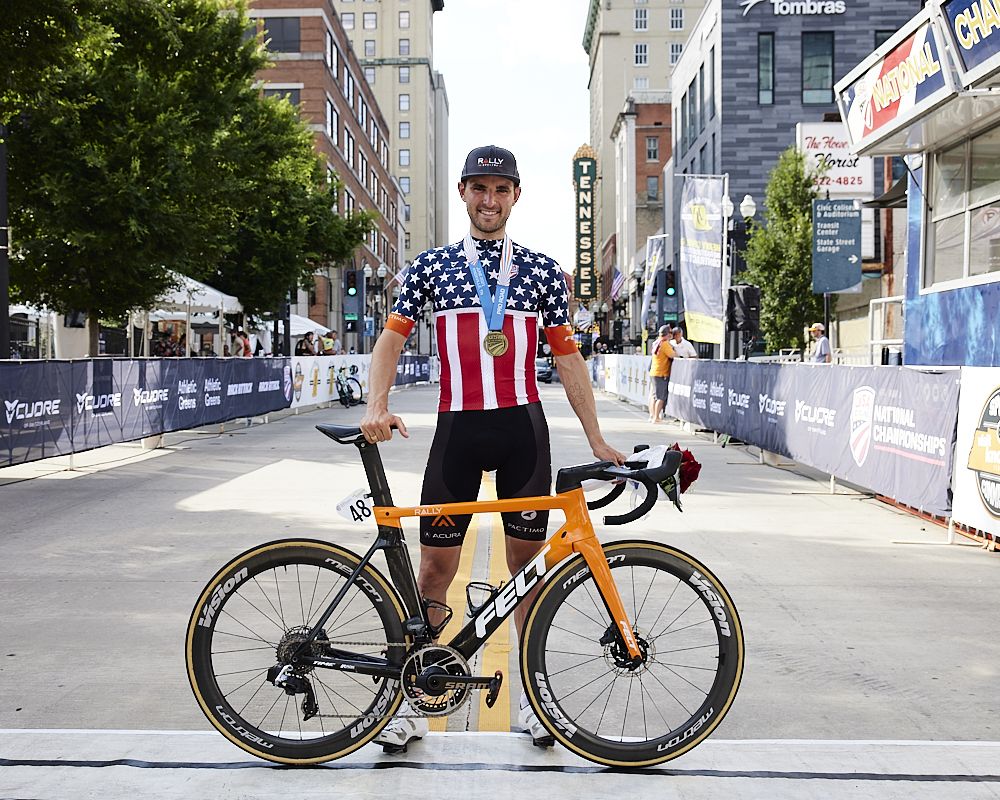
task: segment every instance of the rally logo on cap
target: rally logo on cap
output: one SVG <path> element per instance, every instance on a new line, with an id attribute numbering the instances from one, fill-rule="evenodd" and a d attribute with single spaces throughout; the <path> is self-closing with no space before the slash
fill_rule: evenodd
<path id="1" fill-rule="evenodd" d="M 504 159 L 496 158 L 484 158 L 480 157 L 477 161 L 478 165 L 482 167 L 500 167 L 503 163 Z"/>

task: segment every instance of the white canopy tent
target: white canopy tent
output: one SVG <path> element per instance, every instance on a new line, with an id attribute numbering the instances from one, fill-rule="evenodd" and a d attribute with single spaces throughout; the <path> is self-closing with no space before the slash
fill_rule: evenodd
<path id="1" fill-rule="evenodd" d="M 171 312 L 183 312 L 185 321 L 185 340 L 189 349 L 191 345 L 192 313 L 217 313 L 218 331 L 220 338 L 220 348 L 224 340 L 224 313 L 242 313 L 242 306 L 237 298 L 182 274 L 174 273 L 177 288 L 167 291 L 157 302 L 157 312 L 146 312 L 144 328 L 143 355 L 148 356 L 148 351 L 150 334 L 149 325 L 154 313 Z M 129 351 L 132 352 L 131 339 L 132 325 L 130 320 L 129 329 Z"/>
<path id="2" fill-rule="evenodd" d="M 312 331 L 318 335 L 326 332 L 328 327 L 309 318 L 296 314 L 290 314 L 290 334 L 293 336 L 303 336 Z"/>

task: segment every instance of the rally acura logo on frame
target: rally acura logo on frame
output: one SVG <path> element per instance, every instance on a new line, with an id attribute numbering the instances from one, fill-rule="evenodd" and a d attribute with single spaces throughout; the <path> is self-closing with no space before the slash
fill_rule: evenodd
<path id="1" fill-rule="evenodd" d="M 1000 517 L 1000 386 L 992 391 L 983 408 L 978 426 L 973 435 L 972 445 L 968 461 L 968 469 L 975 473 L 977 490 L 984 505 L 993 516 Z"/>

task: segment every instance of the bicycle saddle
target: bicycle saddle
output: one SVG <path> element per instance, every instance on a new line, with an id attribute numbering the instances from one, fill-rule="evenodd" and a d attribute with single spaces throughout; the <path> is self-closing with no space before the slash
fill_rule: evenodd
<path id="1" fill-rule="evenodd" d="M 320 432 L 341 444 L 353 444 L 358 438 L 363 436 L 359 426 L 351 426 L 328 424 L 319 424 L 315 426 Z"/>

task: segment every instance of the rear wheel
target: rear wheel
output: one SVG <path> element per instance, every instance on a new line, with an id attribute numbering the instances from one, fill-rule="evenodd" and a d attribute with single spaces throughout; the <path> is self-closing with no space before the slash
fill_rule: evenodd
<path id="1" fill-rule="evenodd" d="M 300 692 L 290 695 L 267 679 L 269 668 L 286 664 L 361 560 L 355 553 L 317 541 L 280 541 L 257 547 L 239 556 L 217 573 L 197 602 L 188 627 L 186 650 L 188 674 L 194 694 L 210 722 L 237 746 L 264 759 L 293 764 L 313 763 L 346 755 L 372 739 L 397 710 L 401 697 L 398 679 L 378 678 L 330 669 L 303 667 L 293 673 Z M 392 666 L 401 668 L 406 650 L 402 606 L 394 590 L 377 570 L 368 564 L 355 581 L 312 646 L 314 655 L 330 654 L 333 649 L 385 660 Z M 308 714 L 310 696 L 314 705 Z"/>
<path id="2" fill-rule="evenodd" d="M 526 693 L 540 720 L 562 744 L 585 758 L 610 766 L 646 766 L 679 756 L 707 737 L 725 716 L 737 692 L 743 668 L 744 647 L 739 617 L 725 588 L 702 564 L 680 551 L 651 542 L 619 542 L 604 547 L 611 572 L 633 626 L 633 632 L 645 662 L 636 669 L 631 666 L 583 556 L 573 558 L 547 580 L 530 610 L 525 626 L 521 660 L 522 678 Z"/>

